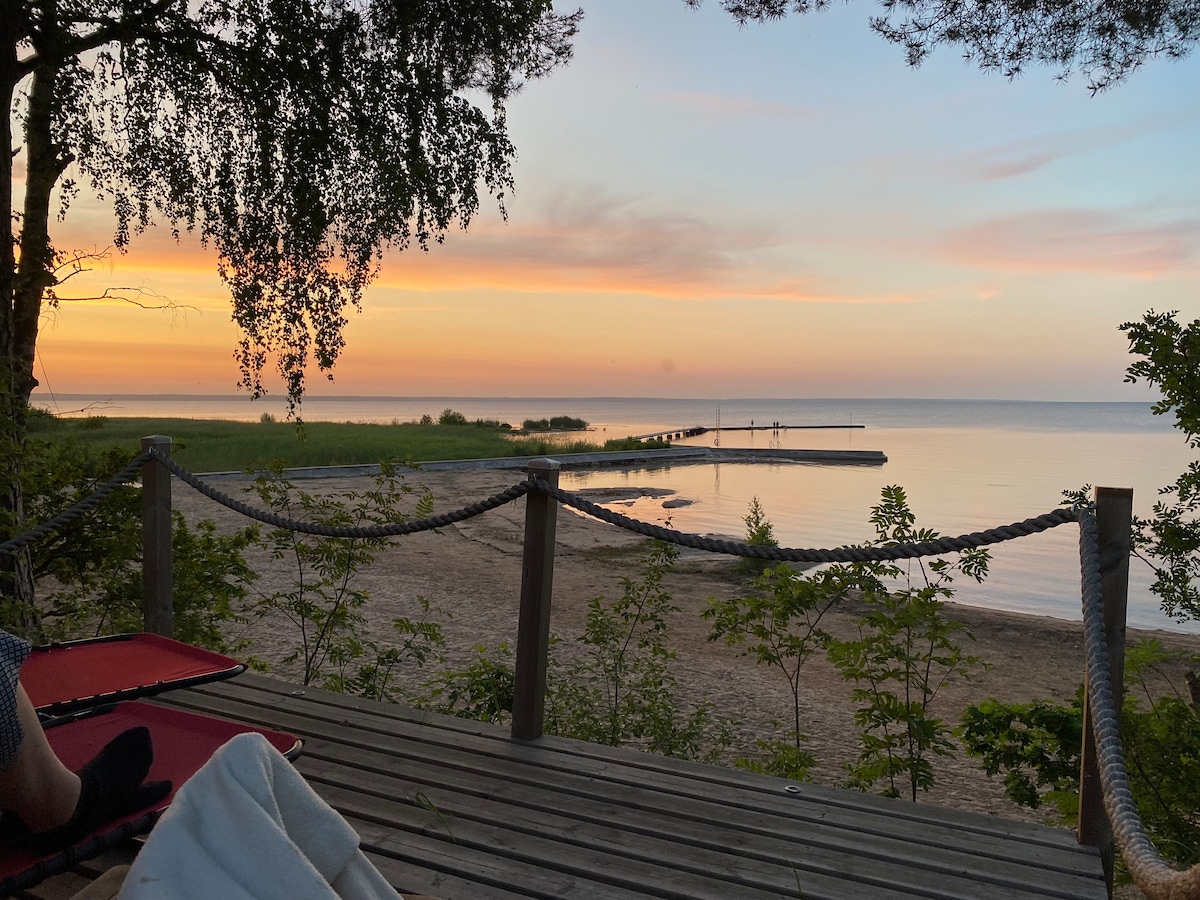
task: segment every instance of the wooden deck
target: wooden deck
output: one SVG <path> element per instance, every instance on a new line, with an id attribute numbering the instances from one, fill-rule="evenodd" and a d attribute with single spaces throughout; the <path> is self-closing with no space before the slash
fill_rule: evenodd
<path id="1" fill-rule="evenodd" d="M 1077 845 L 1070 832 L 745 773 L 550 737 L 514 743 L 506 729 L 294 686 L 251 674 L 226 682 L 160 697 L 170 705 L 288 730 L 304 738 L 306 751 L 296 764 L 309 783 L 358 830 L 368 857 L 402 893 L 430 894 L 448 900 L 505 900 L 522 897 L 622 900 L 647 897 L 755 900 L 762 898 L 1004 898 L 1106 898 L 1099 855 Z"/>

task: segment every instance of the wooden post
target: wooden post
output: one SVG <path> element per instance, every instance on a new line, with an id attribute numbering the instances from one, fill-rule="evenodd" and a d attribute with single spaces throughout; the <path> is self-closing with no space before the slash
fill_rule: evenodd
<path id="1" fill-rule="evenodd" d="M 168 469 L 156 460 L 150 460 L 142 468 L 143 561 L 143 614 L 145 631 L 169 637 L 173 631 L 173 583 L 171 475 Z M 171 454 L 171 437 L 154 435 L 142 438 L 143 450 L 154 448 L 167 457 Z"/>
<path id="2" fill-rule="evenodd" d="M 1096 517 L 1104 626 L 1114 703 L 1119 718 L 1124 689 L 1123 683 L 1133 491 L 1129 489 L 1097 487 L 1095 491 Z M 1090 702 L 1085 685 L 1084 728 L 1081 767 L 1078 839 L 1081 844 L 1098 847 L 1102 857 L 1110 896 L 1112 895 L 1115 848 L 1111 826 L 1104 808 Z"/>
<path id="3" fill-rule="evenodd" d="M 514 739 L 533 739 L 542 735 L 543 731 L 557 510 L 558 501 L 535 490 L 526 495 L 526 520 L 516 658 L 512 734 Z M 560 463 L 544 458 L 531 461 L 528 468 L 528 476 L 558 487 Z"/>

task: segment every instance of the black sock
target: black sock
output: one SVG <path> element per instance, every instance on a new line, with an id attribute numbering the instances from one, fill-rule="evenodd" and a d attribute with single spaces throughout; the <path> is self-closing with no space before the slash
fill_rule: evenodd
<path id="1" fill-rule="evenodd" d="M 74 814 L 67 823 L 44 832 L 32 833 L 18 816 L 6 812 L 0 820 L 0 843 L 41 854 L 51 853 L 73 845 L 104 823 L 157 803 L 170 792 L 171 781 L 144 782 L 154 758 L 150 732 L 143 725 L 121 733 L 111 741 L 88 763 L 79 771 L 81 792 Z"/>

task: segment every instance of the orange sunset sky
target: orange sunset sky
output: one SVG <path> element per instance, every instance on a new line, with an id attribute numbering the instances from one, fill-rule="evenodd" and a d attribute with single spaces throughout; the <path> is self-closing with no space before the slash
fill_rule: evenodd
<path id="1" fill-rule="evenodd" d="M 1198 60 L 1152 62 L 1123 85 L 1092 98 L 1082 78 L 1059 84 L 1050 70 L 1032 69 L 1015 83 L 965 67 L 950 47 L 916 70 L 867 29 L 873 5 L 857 3 L 783 23 L 740 29 L 712 1 L 697 13 L 678 0 L 607 0 L 589 5 L 572 65 L 522 92 L 510 106 L 510 128 L 519 153 L 508 222 L 486 205 L 467 233 L 455 232 L 430 252 L 392 253 L 351 324 L 333 385 L 310 375 L 311 393 L 396 395 L 746 397 L 942 397 L 1092 400 L 1145 399 L 1147 391 L 1121 384 L 1128 354 L 1117 325 L 1153 307 L 1196 316 L 1200 264 L 1200 184 L 1194 162 L 1200 139 Z M 111 286 L 139 287 L 179 304 L 175 311 L 147 311 L 117 302 L 71 302 L 44 319 L 36 376 L 55 393 L 234 393 L 237 381 L 228 300 L 210 254 L 188 239 L 177 245 L 161 228 L 68 286 L 83 295 Z M 113 226 L 103 206 L 83 195 L 54 234 L 59 247 L 105 247 Z"/>

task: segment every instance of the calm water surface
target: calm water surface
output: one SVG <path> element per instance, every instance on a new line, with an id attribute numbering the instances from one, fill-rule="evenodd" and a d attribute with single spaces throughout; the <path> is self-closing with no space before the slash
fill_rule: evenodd
<path id="1" fill-rule="evenodd" d="M 870 540 L 869 512 L 884 485 L 902 484 L 920 524 L 950 536 L 985 529 L 1047 512 L 1059 504 L 1062 490 L 1087 484 L 1134 488 L 1136 513 L 1148 515 L 1159 489 L 1182 471 L 1192 456 L 1169 420 L 1151 415 L 1147 404 L 876 400 L 684 400 L 609 398 L 310 398 L 305 401 L 304 416 L 312 421 L 410 421 L 452 407 L 467 416 L 519 423 L 522 419 L 572 415 L 592 422 L 595 440 L 693 425 L 716 426 L 719 409 L 721 446 L 881 450 L 889 457 L 883 466 L 836 466 L 783 463 L 679 465 L 646 469 L 563 473 L 563 487 L 666 487 L 693 504 L 665 511 L 661 498 L 613 508 L 646 521 L 670 521 L 681 530 L 740 536 L 749 501 L 758 496 L 782 546 L 829 547 Z M 959 601 L 1078 620 L 1079 584 L 1075 525 L 994 547 L 991 577 L 982 585 L 959 583 Z M 60 397 L 54 399 L 60 410 L 89 408 L 93 414 L 257 420 L 264 410 L 281 416 L 282 403 L 249 402 L 243 397 Z M 1133 561 L 1129 621 L 1137 627 L 1200 631 L 1165 618 L 1149 593 L 1150 569 Z M 863 429 L 732 431 L 753 421 L 757 425 L 865 425 Z M 718 437 L 712 433 L 686 442 L 710 446 Z M 34 402 L 55 408 L 46 396 Z"/>

